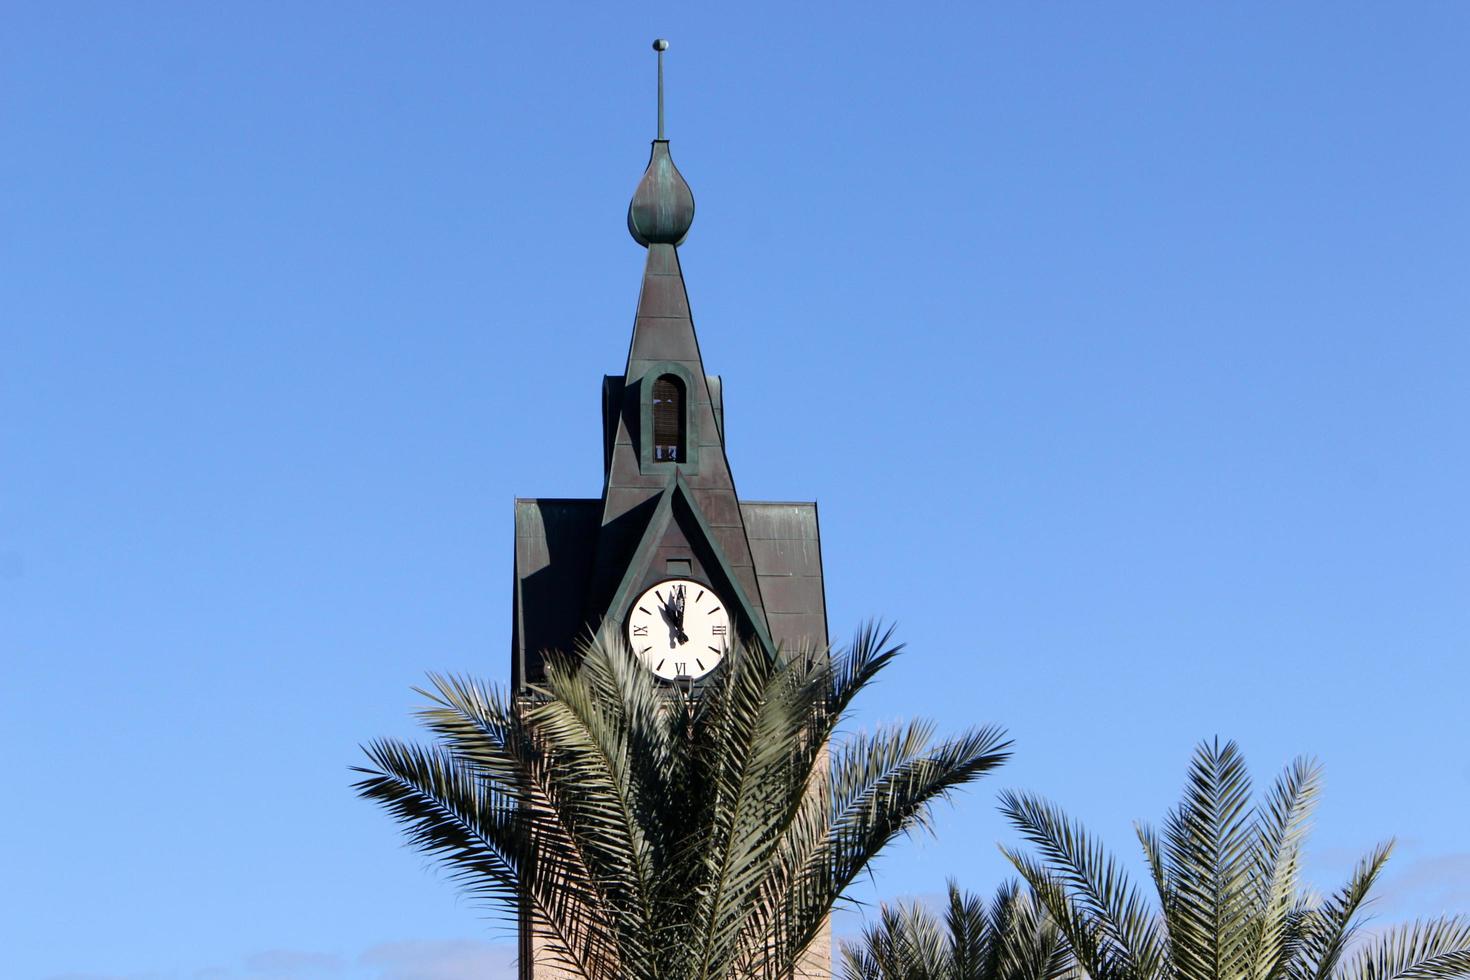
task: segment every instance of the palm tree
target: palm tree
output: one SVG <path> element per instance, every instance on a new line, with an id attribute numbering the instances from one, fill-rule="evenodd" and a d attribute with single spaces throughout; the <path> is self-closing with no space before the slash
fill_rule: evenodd
<path id="1" fill-rule="evenodd" d="M 832 741 L 855 696 L 900 652 L 888 632 L 869 627 L 844 651 L 770 656 L 758 647 L 734 649 L 721 672 L 696 699 L 656 682 L 617 637 L 607 632 L 588 643 L 577 658 L 551 658 L 544 683 L 527 699 L 469 680 L 435 676 L 421 717 L 438 740 L 427 747 L 380 739 L 365 748 L 372 764 L 354 788 L 400 820 L 411 843 L 439 860 L 472 896 L 508 917 L 524 912 L 538 922 L 549 954 L 588 980 L 700 980 L 789 977 L 818 935 L 834 902 L 889 841 L 925 822 L 929 804 L 1002 764 L 1009 744 L 997 728 L 980 728 L 932 745 L 928 724 L 913 722 Z"/>
<path id="2" fill-rule="evenodd" d="M 1300 852 L 1319 789 L 1320 767 L 1300 758 L 1288 767 L 1264 798 L 1252 806 L 1252 784 L 1238 746 L 1213 742 L 1196 748 L 1183 799 L 1159 829 L 1136 825 L 1158 902 L 1155 907 L 1097 842 L 1053 805 L 1028 794 L 1002 793 L 1001 809 L 1040 855 L 1005 852 L 1058 924 L 1078 962 L 1092 980 L 1433 980 L 1470 975 L 1470 920 L 1460 917 L 1413 922 L 1370 937 L 1358 933 L 1364 904 L 1390 855 L 1392 842 L 1379 846 L 1363 859 L 1344 886 L 1324 899 L 1313 898 L 1300 881 Z"/>
<path id="3" fill-rule="evenodd" d="M 842 980 L 1056 980 L 1077 975 L 1062 935 L 1041 905 L 1012 881 L 1001 886 L 988 908 L 978 895 L 962 892 L 952 880 L 948 885 L 948 906 L 943 923 L 933 911 L 918 903 L 882 907 L 878 923 L 866 929 L 859 940 L 842 942 Z"/>

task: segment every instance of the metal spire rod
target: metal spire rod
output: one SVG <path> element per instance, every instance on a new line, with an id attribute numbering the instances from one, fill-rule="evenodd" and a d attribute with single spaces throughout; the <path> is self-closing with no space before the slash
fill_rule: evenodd
<path id="1" fill-rule="evenodd" d="M 653 42 L 652 47 L 657 53 L 658 72 L 657 76 L 658 82 L 657 104 L 658 108 L 658 116 L 657 139 L 661 141 L 665 139 L 664 88 L 663 53 L 669 48 L 669 42 L 665 39 L 659 38 Z"/>

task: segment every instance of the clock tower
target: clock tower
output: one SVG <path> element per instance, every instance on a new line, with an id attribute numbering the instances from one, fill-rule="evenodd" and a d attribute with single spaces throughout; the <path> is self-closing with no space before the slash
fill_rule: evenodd
<path id="1" fill-rule="evenodd" d="M 648 164 L 628 207 L 627 230 L 647 254 L 625 366 L 620 373 L 602 378 L 602 484 L 600 496 L 591 498 L 519 499 L 515 502 L 514 576 L 511 675 L 517 691 L 541 679 L 545 652 L 574 650 L 578 641 L 603 626 L 620 630 L 655 677 L 693 689 L 718 672 L 727 644 L 738 637 L 757 640 L 769 649 L 827 644 L 827 627 L 816 503 L 743 501 L 737 492 L 725 437 L 725 392 L 720 376 L 709 374 L 701 356 L 678 252 L 695 218 L 692 192 L 673 162 L 663 120 L 663 54 L 668 42 L 658 41 L 658 128 Z M 538 960 L 534 924 L 521 922 L 521 976 L 540 978 L 561 974 Z M 825 948 L 810 974 L 827 975 Z"/>

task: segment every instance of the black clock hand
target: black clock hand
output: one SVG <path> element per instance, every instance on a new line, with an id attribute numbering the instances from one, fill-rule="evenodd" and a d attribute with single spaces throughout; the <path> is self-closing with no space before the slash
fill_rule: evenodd
<path id="1" fill-rule="evenodd" d="M 666 603 L 671 629 L 671 648 L 674 644 L 673 640 L 677 640 L 678 644 L 687 643 L 689 639 L 683 627 L 685 604 L 685 591 L 683 586 L 678 586 L 672 590 L 670 600 Z"/>
<path id="2" fill-rule="evenodd" d="M 674 649 L 679 645 L 688 642 L 688 637 L 682 627 L 682 611 L 677 609 L 672 600 L 661 603 L 659 607 L 661 616 L 669 629 L 669 636 L 670 648 Z"/>

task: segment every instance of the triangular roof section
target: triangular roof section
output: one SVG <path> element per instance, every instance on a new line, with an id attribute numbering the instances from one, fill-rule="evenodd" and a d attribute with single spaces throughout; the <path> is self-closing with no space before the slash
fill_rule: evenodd
<path id="1" fill-rule="evenodd" d="M 621 617 L 644 583 L 649 579 L 659 547 L 675 523 L 696 554 L 701 555 L 706 575 L 724 580 L 711 583 L 727 595 L 727 602 L 733 601 L 762 644 L 769 650 L 775 650 L 759 594 L 752 595 L 747 591 L 682 473 L 675 469 L 664 490 L 658 496 L 655 508 L 630 558 L 607 611 L 609 617 Z"/>

